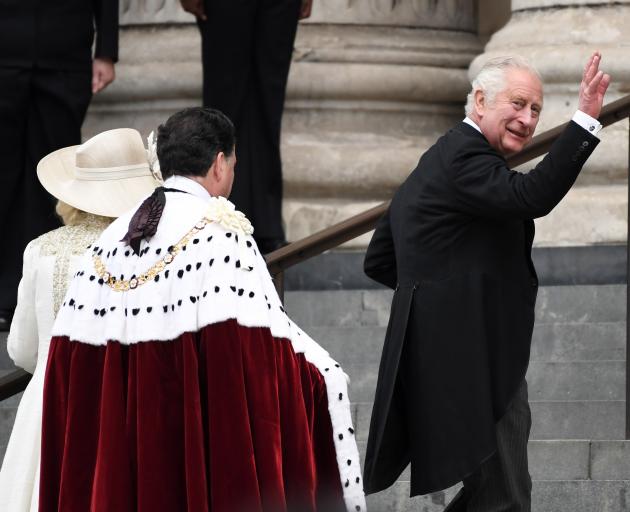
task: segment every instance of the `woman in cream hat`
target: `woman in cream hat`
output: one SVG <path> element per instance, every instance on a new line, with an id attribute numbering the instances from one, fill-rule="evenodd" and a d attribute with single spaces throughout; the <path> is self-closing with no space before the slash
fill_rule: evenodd
<path id="1" fill-rule="evenodd" d="M 65 226 L 47 233 L 30 242 L 24 251 L 23 274 L 18 291 L 18 300 L 7 343 L 8 352 L 15 364 L 34 374 L 25 391 L 17 412 L 13 430 L 0 472 L 0 510 L 7 512 L 33 511 L 38 510 L 40 446 L 43 385 L 51 330 L 57 312 L 63 301 L 67 285 L 72 276 L 75 261 L 109 224 L 115 218 L 136 205 L 159 185 L 159 172 L 152 171 L 140 134 L 134 129 L 115 129 L 98 134 L 81 145 L 61 149 L 50 154 L 41 160 L 37 168 L 38 178 L 47 191 L 59 200 L 57 210 Z"/>

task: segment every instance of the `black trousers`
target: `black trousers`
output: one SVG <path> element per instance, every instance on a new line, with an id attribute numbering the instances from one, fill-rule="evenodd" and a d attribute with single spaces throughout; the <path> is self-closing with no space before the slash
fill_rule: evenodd
<path id="1" fill-rule="evenodd" d="M 524 380 L 509 408 L 496 427 L 497 441 L 497 451 L 472 474 L 463 481 L 463 487 L 444 512 L 531 512 L 531 479 L 528 469 L 527 445 L 531 428 L 531 414 L 528 401 L 527 384 Z"/>
<path id="2" fill-rule="evenodd" d="M 205 0 L 207 22 L 198 22 L 202 38 L 203 92 L 204 106 L 219 109 L 235 123 L 237 138 L 237 160 L 234 185 L 230 198 L 237 208 L 245 213 L 255 228 L 254 236 L 259 244 L 266 239 L 283 240 L 282 215 L 282 174 L 280 150 L 281 122 L 287 83 L 301 0 Z"/>
<path id="3" fill-rule="evenodd" d="M 11 310 L 15 308 L 17 288 L 22 272 L 22 256 L 26 243 L 44 233 L 61 225 L 54 212 L 55 199 L 46 192 L 37 179 L 36 168 L 40 159 L 56 149 L 81 143 L 81 128 L 91 96 L 91 71 L 69 71 L 0 67 L 0 239 L 3 247 L 0 253 L 0 309 Z"/>

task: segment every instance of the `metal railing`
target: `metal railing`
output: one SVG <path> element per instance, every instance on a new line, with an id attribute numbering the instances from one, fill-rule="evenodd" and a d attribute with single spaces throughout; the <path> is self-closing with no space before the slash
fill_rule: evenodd
<path id="1" fill-rule="evenodd" d="M 284 296 L 284 271 L 297 264 L 338 246 L 372 230 L 389 205 L 389 201 L 364 212 L 268 254 L 266 258 L 269 270 L 273 277 L 280 297 Z M 517 154 L 509 155 L 507 159 L 510 167 L 518 166 L 546 153 L 554 142 L 566 127 L 565 123 L 536 136 L 526 148 Z M 604 107 L 599 117 L 599 121 L 604 127 L 630 117 L 630 94 Z M 22 391 L 30 379 L 30 374 L 22 370 L 16 370 L 0 379 L 0 401 Z M 627 371 L 630 366 L 630 328 L 629 315 L 630 311 L 626 308 L 626 439 L 630 439 L 630 387 L 630 376 Z M 627 276 L 630 276 L 630 244 L 628 244 Z M 627 304 L 630 304 L 630 287 L 627 287 Z M 628 240 L 630 240 L 630 221 L 628 227 Z M 629 169 L 630 173 L 630 140 L 629 142 Z M 630 202 L 630 186 L 627 194 Z"/>

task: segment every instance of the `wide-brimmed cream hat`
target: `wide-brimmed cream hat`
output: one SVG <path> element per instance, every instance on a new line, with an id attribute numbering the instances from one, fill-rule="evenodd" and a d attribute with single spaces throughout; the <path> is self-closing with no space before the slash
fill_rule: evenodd
<path id="1" fill-rule="evenodd" d="M 151 171 L 142 139 L 138 131 L 128 128 L 122 128 L 101 132 L 80 145 L 60 149 L 44 157 L 37 166 L 37 175 L 44 188 L 57 199 L 86 212 L 108 217 L 117 217 L 132 208 L 142 199 L 147 196 L 160 184 Z"/>

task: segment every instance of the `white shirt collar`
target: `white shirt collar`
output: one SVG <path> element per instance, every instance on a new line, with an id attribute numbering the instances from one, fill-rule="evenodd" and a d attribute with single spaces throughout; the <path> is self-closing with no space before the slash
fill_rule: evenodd
<path id="1" fill-rule="evenodd" d="M 207 200 L 212 197 L 206 189 L 200 184 L 194 180 L 184 176 L 174 175 L 165 180 L 163 187 L 177 189 L 191 194 L 202 199 Z"/>
<path id="2" fill-rule="evenodd" d="M 469 125 L 475 129 L 480 133 L 482 133 L 481 129 L 480 128 L 473 120 L 468 117 L 464 117 L 466 118 L 462 121 L 465 123 Z"/>

